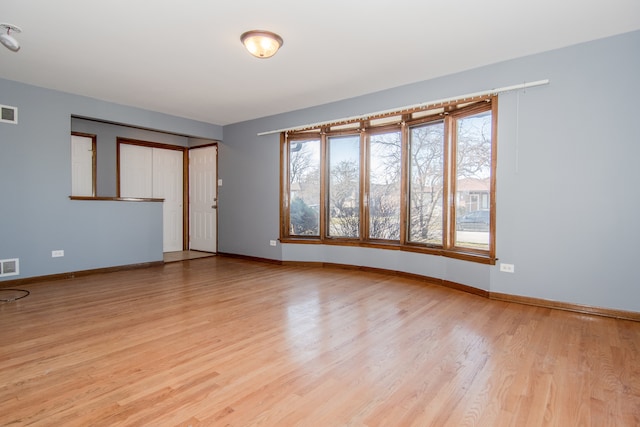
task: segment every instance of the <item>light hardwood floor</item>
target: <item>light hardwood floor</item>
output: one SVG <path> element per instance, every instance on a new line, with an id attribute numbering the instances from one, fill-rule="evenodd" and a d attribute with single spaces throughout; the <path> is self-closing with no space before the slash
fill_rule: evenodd
<path id="1" fill-rule="evenodd" d="M 543 426 L 640 426 L 640 323 L 495 301 L 407 278 L 359 271 L 273 265 L 218 256 L 137 270 L 123 271 L 24 286 L 32 295 L 17 301 L 0 304 L 0 426 L 175 426 Z"/>

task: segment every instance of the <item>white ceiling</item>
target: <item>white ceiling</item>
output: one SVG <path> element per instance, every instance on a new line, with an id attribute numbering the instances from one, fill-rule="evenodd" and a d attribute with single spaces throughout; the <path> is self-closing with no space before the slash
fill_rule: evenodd
<path id="1" fill-rule="evenodd" d="M 573 44 L 640 29 L 640 0 L 452 0 L 440 1 L 418 0 L 236 0 L 1 0 L 0 21 L 20 26 L 24 32 L 15 35 L 22 47 L 16 54 L 0 46 L 0 77 L 26 83 L 207 122 L 223 125 L 331 102 Z M 285 46 L 271 59 L 252 58 L 238 40 L 242 32 L 252 29 L 266 29 L 282 35 Z"/>

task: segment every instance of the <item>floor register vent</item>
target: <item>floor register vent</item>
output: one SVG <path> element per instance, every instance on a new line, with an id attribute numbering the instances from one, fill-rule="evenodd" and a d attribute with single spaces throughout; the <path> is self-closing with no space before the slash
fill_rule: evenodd
<path id="1" fill-rule="evenodd" d="M 8 259 L 0 260 L 0 277 L 11 276 L 19 274 L 19 259 Z"/>

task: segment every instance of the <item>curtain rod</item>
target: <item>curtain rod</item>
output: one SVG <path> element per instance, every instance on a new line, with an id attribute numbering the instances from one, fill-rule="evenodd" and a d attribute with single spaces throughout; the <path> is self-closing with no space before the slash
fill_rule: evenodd
<path id="1" fill-rule="evenodd" d="M 292 131 L 301 129 L 319 127 L 323 125 L 331 123 L 352 121 L 362 119 L 368 117 L 382 115 L 397 112 L 403 110 L 413 109 L 435 104 L 445 103 L 458 100 L 462 101 L 466 99 L 485 95 L 496 94 L 533 87 L 549 84 L 549 79 L 545 79 L 532 82 L 513 85 L 477 92 L 446 98 L 396 108 L 348 117 L 301 125 L 258 133 L 257 135 L 261 136 L 288 131 Z"/>

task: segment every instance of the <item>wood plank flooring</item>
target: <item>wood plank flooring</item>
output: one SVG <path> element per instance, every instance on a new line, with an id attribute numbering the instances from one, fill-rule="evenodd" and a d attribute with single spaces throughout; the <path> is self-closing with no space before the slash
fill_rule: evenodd
<path id="1" fill-rule="evenodd" d="M 561 426 L 640 426 L 640 323 L 553 310 L 491 300 L 408 278 L 340 269 L 282 266 L 222 257 L 214 257 L 138 269 L 23 286 L 32 293 L 26 298 L 0 305 L 0 426 Z"/>

